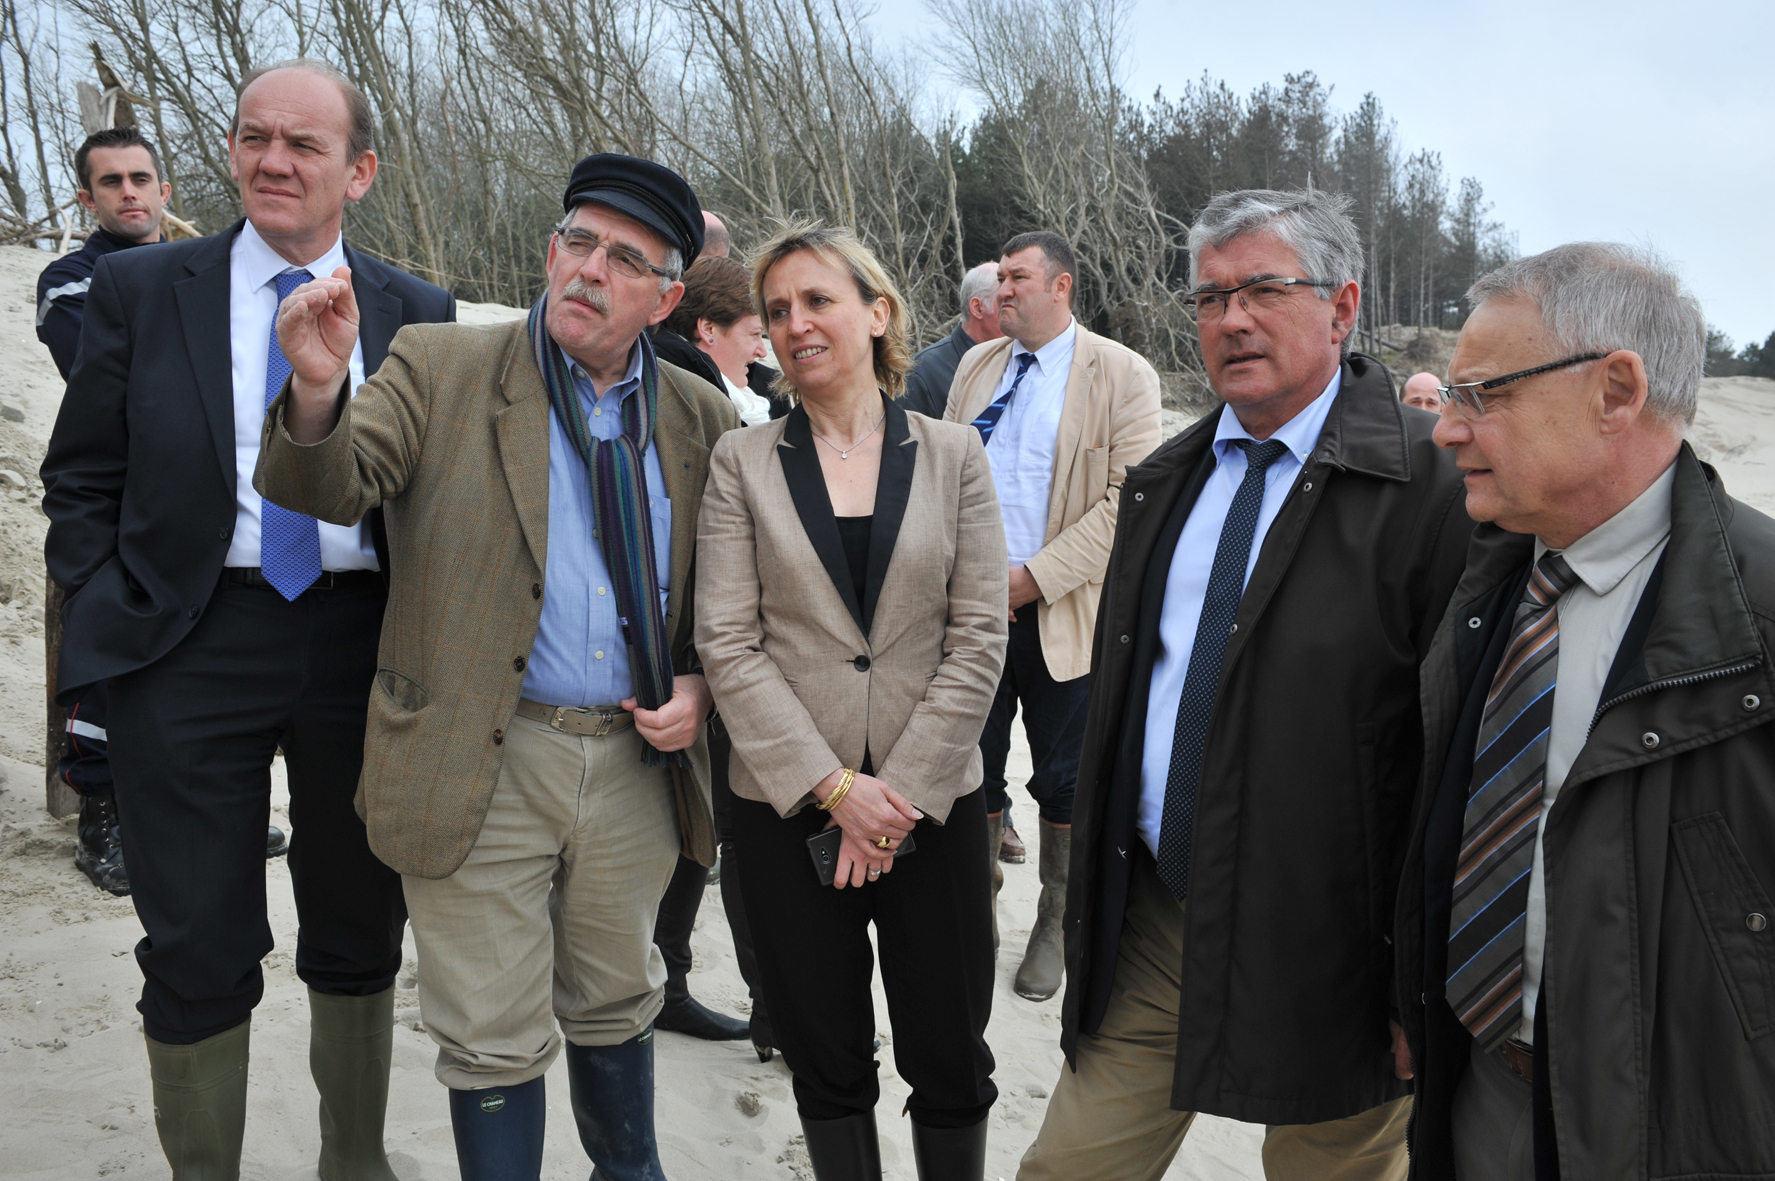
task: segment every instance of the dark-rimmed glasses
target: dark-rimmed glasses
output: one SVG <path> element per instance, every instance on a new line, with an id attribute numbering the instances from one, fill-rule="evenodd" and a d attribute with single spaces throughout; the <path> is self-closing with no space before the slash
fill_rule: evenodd
<path id="1" fill-rule="evenodd" d="M 1226 289 L 1200 289 L 1185 296 L 1183 301 L 1197 322 L 1217 320 L 1225 313 L 1233 297 L 1237 296 L 1242 307 L 1247 313 L 1276 311 L 1286 302 L 1293 287 L 1334 288 L 1340 285 L 1333 282 L 1291 277 L 1265 277 Z"/>
<path id="2" fill-rule="evenodd" d="M 647 259 L 636 252 L 601 239 L 582 229 L 570 229 L 557 234 L 557 240 L 561 249 L 581 260 L 589 259 L 601 246 L 606 249 L 608 265 L 619 274 L 631 278 L 641 278 L 649 273 L 667 279 L 677 278 L 670 271 L 653 265 Z"/>
<path id="3" fill-rule="evenodd" d="M 1610 354 L 1602 352 L 1589 352 L 1551 363 L 1480 382 L 1461 383 L 1437 387 L 1437 393 L 1445 404 L 1452 402 L 1464 414 L 1470 417 L 1480 417 L 1486 412 L 1481 394 L 1528 377 L 1604 358 Z"/>

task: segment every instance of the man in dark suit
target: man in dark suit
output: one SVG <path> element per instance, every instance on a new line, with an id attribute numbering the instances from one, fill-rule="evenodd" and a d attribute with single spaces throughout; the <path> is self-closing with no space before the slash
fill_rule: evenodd
<path id="1" fill-rule="evenodd" d="M 961 317 L 952 333 L 918 353 L 900 401 L 903 407 L 939 419 L 944 417 L 951 385 L 962 357 L 976 345 L 998 339 L 1004 335 L 999 322 L 997 306 L 998 265 L 996 260 L 980 264 L 968 272 L 960 286 Z"/>
<path id="2" fill-rule="evenodd" d="M 392 1181 L 382 1142 L 392 1028 L 392 992 L 406 916 L 399 877 L 374 857 L 353 806 L 387 585 L 386 540 L 377 518 L 339 528 L 263 503 L 252 487 L 264 407 L 290 370 L 272 334 L 278 302 L 306 278 L 349 265 L 363 324 L 352 378 L 376 371 L 402 324 L 454 320 L 451 295 L 343 246 L 343 207 L 367 193 L 377 168 L 368 100 L 329 65 L 299 60 L 248 73 L 240 89 L 228 149 L 247 217 L 219 236 L 99 259 L 88 296 L 82 345 L 43 468 L 49 573 L 67 592 L 58 687 L 67 702 L 102 680 L 110 685 L 109 745 L 135 902 L 147 934 L 136 949 L 146 979 L 141 1002 L 159 1135 L 175 1176 L 236 1176 L 243 1138 L 250 1017 L 264 990 L 259 960 L 274 946 L 265 908 L 264 851 L 272 760 L 281 746 L 288 769 L 294 833 L 288 860 L 300 920 L 295 968 L 310 990 L 312 1071 L 320 1094 L 321 1178 Z"/>

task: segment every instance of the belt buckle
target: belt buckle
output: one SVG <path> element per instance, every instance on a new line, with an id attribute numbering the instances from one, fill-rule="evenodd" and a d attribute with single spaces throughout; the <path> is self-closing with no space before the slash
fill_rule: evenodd
<path id="1" fill-rule="evenodd" d="M 560 732 L 567 733 L 564 722 L 569 707 L 556 706 L 548 722 L 550 726 Z"/>

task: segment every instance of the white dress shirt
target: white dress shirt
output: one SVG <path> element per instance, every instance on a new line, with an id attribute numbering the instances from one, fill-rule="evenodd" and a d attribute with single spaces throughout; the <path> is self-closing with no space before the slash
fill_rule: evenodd
<path id="1" fill-rule="evenodd" d="M 738 412 L 745 426 L 755 426 L 762 425 L 770 421 L 770 401 L 744 385 L 737 385 L 722 372 L 721 378 L 727 394 Z"/>
<path id="2" fill-rule="evenodd" d="M 1076 321 L 1070 321 L 1061 333 L 1039 349 L 1016 394 L 996 424 L 985 448 L 1002 512 L 1010 566 L 1023 566 L 1041 550 L 1046 540 L 1057 436 L 1076 339 Z M 1022 357 L 1031 351 L 1014 341 L 1005 372 L 990 401 L 997 401 L 1012 386 Z"/>
<path id="3" fill-rule="evenodd" d="M 1627 507 L 1562 551 L 1578 580 L 1557 602 L 1559 626 L 1558 659 L 1541 808 L 1526 907 L 1522 1018 L 1518 1039 L 1531 1044 L 1546 933 L 1546 899 L 1542 839 L 1546 821 L 1570 769 L 1585 744 L 1607 678 L 1646 585 L 1667 544 L 1671 522 L 1674 463 Z M 1537 539 L 1534 558 L 1538 562 L 1548 549 Z"/>
<path id="4" fill-rule="evenodd" d="M 247 221 L 232 244 L 230 262 L 230 339 L 236 461 L 236 523 L 225 566 L 256 567 L 261 566 L 261 497 L 253 485 L 265 412 L 265 386 L 272 328 L 279 303 L 274 278 L 290 270 L 307 270 L 315 279 L 330 276 L 336 268 L 347 265 L 341 237 L 326 254 L 299 269 L 275 252 Z M 319 522 L 321 565 L 325 571 L 377 570 L 379 566 L 368 530 L 364 525 L 340 526 Z M 365 380 L 361 338 L 354 348 L 349 365 L 352 396 Z"/>
<path id="5" fill-rule="evenodd" d="M 1149 693 L 1143 752 L 1138 823 L 1139 835 L 1156 857 L 1158 851 L 1177 716 L 1209 580 L 1225 520 L 1248 467 L 1246 454 L 1234 441 L 1253 440 L 1229 405 L 1223 408 L 1211 448 L 1216 463 L 1182 530 L 1169 569 L 1159 627 L 1160 649 L 1155 658 Z M 1244 575 L 1245 582 L 1256 565 L 1267 533 L 1317 441 L 1341 386 L 1341 367 L 1323 392 L 1269 438 L 1284 444 L 1286 450 L 1264 472 L 1264 493 Z"/>

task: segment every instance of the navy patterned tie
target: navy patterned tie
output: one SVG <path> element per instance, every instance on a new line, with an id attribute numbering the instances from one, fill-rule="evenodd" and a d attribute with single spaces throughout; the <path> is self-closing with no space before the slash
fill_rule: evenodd
<path id="1" fill-rule="evenodd" d="M 322 570 L 317 521 L 314 517 L 285 509 L 266 500 L 261 504 L 261 569 L 264 577 L 286 600 L 293 601 L 320 577 Z M 268 409 L 292 370 L 278 341 L 275 313 L 271 332 L 265 386 L 265 405 Z M 312 276 L 307 270 L 294 270 L 274 277 L 279 305 L 300 285 L 311 280 Z"/>
<path id="2" fill-rule="evenodd" d="M 1217 545 L 1177 713 L 1162 816 L 1157 862 L 1160 877 L 1180 901 L 1188 892 L 1191 847 L 1202 759 L 1224 655 L 1243 593 L 1248 564 L 1264 494 L 1266 469 L 1287 451 L 1277 439 L 1259 443 L 1246 440 L 1233 441 L 1246 452 L 1247 469 L 1228 510 Z"/>
<path id="3" fill-rule="evenodd" d="M 1453 891 L 1450 924 L 1447 999 L 1483 1050 L 1493 1050 L 1517 1029 L 1522 1015 L 1522 970 L 1525 945 L 1526 905 L 1542 803 L 1548 740 L 1557 684 L 1559 625 L 1556 601 L 1577 582 L 1575 574 L 1560 554 L 1548 550 L 1535 567 L 1514 618 L 1510 642 L 1491 685 L 1481 719 Z"/>
<path id="4" fill-rule="evenodd" d="M 1018 359 L 1018 370 L 1007 392 L 991 403 L 971 424 L 979 431 L 983 445 L 988 442 L 997 423 L 1004 414 L 1035 358 L 1033 353 L 1025 352 Z"/>

